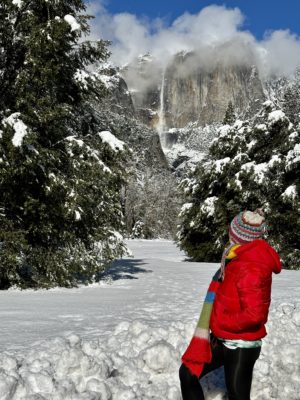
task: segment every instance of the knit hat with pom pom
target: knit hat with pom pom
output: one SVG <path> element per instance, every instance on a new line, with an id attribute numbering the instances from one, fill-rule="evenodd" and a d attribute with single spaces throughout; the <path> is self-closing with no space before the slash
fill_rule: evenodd
<path id="1" fill-rule="evenodd" d="M 261 238 L 266 231 L 266 225 L 264 216 L 262 210 L 259 209 L 253 212 L 251 211 L 244 211 L 239 213 L 232 221 L 229 228 L 229 235 L 231 243 L 240 244 L 244 244 L 253 241 L 253 240 Z"/>

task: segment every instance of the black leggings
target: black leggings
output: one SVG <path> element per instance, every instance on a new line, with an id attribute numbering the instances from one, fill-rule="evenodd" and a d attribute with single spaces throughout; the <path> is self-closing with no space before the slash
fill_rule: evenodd
<path id="1" fill-rule="evenodd" d="M 224 365 L 225 379 L 229 400 L 250 400 L 250 395 L 253 369 L 254 365 L 260 354 L 261 347 L 253 348 L 243 348 L 229 349 L 219 340 L 213 337 L 211 338 L 212 358 L 212 362 L 209 364 L 205 364 L 204 368 L 199 378 L 191 374 L 187 367 L 183 363 L 180 368 L 179 373 L 181 383 L 182 399 L 185 400 L 204 400 L 204 395 L 199 380 L 208 373 Z"/>

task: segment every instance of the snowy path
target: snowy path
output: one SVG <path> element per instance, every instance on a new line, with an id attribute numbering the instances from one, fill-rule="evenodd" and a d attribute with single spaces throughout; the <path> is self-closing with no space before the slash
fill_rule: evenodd
<path id="1" fill-rule="evenodd" d="M 143 400 L 154 399 L 180 400 L 180 396 L 177 372 L 181 354 L 191 337 L 209 281 L 218 265 L 184 262 L 184 255 L 169 241 L 130 241 L 129 246 L 134 254 L 134 258 L 128 258 L 117 262 L 107 275 L 107 280 L 98 285 L 76 289 L 58 289 L 47 291 L 16 291 L 0 292 L 0 310 L 1 326 L 0 345 L 3 353 L 0 359 L 0 399 L 60 399 Z M 300 271 L 284 271 L 278 276 L 274 276 L 273 289 L 273 299 L 268 327 L 269 334 L 264 341 L 263 350 L 256 367 L 252 396 L 252 400 L 299 400 L 300 386 L 299 382 L 300 370 L 299 360 L 300 346 Z M 205 379 L 205 388 L 211 388 L 207 400 L 221 400 L 225 385 L 220 372 Z"/>

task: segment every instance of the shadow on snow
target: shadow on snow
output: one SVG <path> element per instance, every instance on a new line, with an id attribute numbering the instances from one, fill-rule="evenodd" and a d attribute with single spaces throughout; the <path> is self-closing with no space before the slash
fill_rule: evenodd
<path id="1" fill-rule="evenodd" d="M 141 259 L 121 259 L 116 261 L 115 261 L 99 276 L 100 280 L 115 281 L 121 279 L 138 279 L 137 275 L 143 273 L 151 273 L 153 270 L 141 268 L 142 265 L 148 265 Z"/>

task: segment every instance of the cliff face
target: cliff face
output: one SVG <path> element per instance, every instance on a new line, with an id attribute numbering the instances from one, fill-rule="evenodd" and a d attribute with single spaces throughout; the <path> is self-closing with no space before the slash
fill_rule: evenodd
<path id="1" fill-rule="evenodd" d="M 135 109 L 133 104 L 132 97 L 128 89 L 128 87 L 124 79 L 121 77 L 116 69 L 110 65 L 102 68 L 98 71 L 96 76 L 100 79 L 105 86 L 108 92 L 105 98 L 105 105 L 112 111 L 119 114 L 125 114 L 132 117 L 135 116 Z"/>
<path id="2" fill-rule="evenodd" d="M 103 80 L 109 89 L 110 95 L 105 101 L 109 111 L 136 121 L 141 136 L 131 132 L 125 140 L 131 142 L 138 154 L 144 154 L 145 164 L 154 168 L 159 165 L 164 169 L 167 163 L 166 157 L 170 166 L 178 171 L 178 166 L 186 160 L 193 159 L 196 163 L 203 157 L 216 133 L 217 128 L 224 119 L 229 103 L 232 103 L 237 118 L 248 119 L 254 116 L 265 99 L 264 90 L 256 68 L 248 65 L 238 65 L 224 61 L 215 63 L 211 60 L 205 64 L 195 53 L 178 53 L 164 69 L 149 55 L 144 56 L 119 71 L 107 67 L 103 72 Z M 139 146 L 139 137 L 143 138 Z M 150 158 L 155 155 L 154 160 Z"/>
<path id="3" fill-rule="evenodd" d="M 133 151 L 132 162 L 135 168 L 139 173 L 144 174 L 146 170 L 151 170 L 153 174 L 163 171 L 169 171 L 169 166 L 162 148 L 158 133 L 155 129 L 151 129 L 146 123 L 142 123 L 140 116 L 137 112 L 126 82 L 115 68 L 111 66 L 106 66 L 98 71 L 96 75 L 102 82 L 106 86 L 107 94 L 101 101 L 93 105 L 98 117 L 102 121 L 103 127 L 103 131 L 109 129 L 120 139 L 125 141 Z"/>
<path id="4" fill-rule="evenodd" d="M 175 63 L 168 68 L 165 75 L 164 104 L 166 125 L 169 127 L 183 127 L 192 121 L 199 121 L 199 125 L 205 125 L 223 121 L 229 101 L 231 101 L 238 115 L 243 114 L 255 106 L 255 99 L 263 100 L 264 97 L 262 85 L 254 68 L 243 66 L 216 66 L 215 70 L 209 71 L 199 68 L 192 70 L 186 75 L 179 72 L 184 69 L 185 59 Z"/>
<path id="5" fill-rule="evenodd" d="M 135 61 L 123 68 L 120 72 L 121 75 L 127 84 L 131 95 L 136 117 L 143 123 L 149 127 L 154 128 L 158 125 L 159 121 L 158 111 L 160 107 L 160 88 L 161 76 L 163 71 L 156 61 L 148 54 L 140 57 Z"/>
<path id="6" fill-rule="evenodd" d="M 138 117 L 148 125 L 157 127 L 163 120 L 163 131 L 172 128 L 181 128 L 195 121 L 201 126 L 214 123 L 222 122 L 229 102 L 231 101 L 237 114 L 243 116 L 248 113 L 252 114 L 257 108 L 257 104 L 264 101 L 264 94 L 262 85 L 255 67 L 232 65 L 218 65 L 207 67 L 200 67 L 194 54 L 190 53 L 185 55 L 181 54 L 175 56 L 171 63 L 163 71 L 157 67 L 152 59 L 144 60 L 133 67 L 129 66 L 124 76 L 131 90 L 134 76 L 138 76 L 135 82 L 135 86 L 131 92 L 135 109 Z"/>

